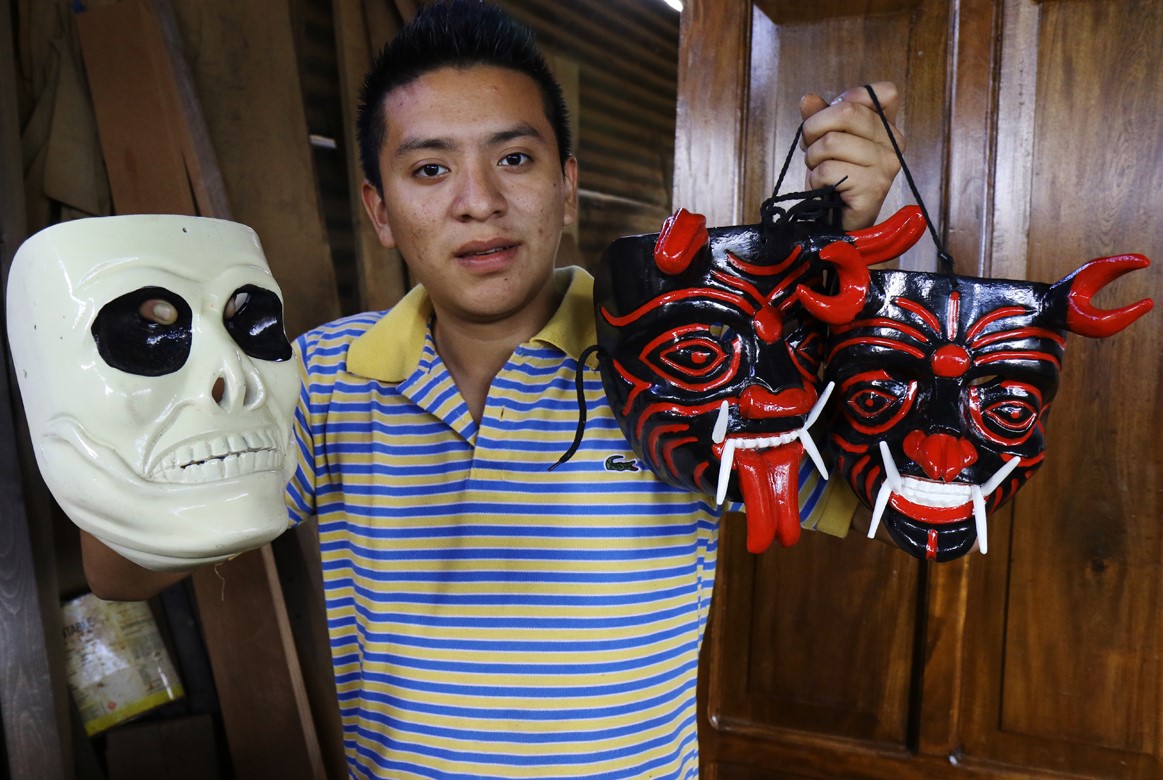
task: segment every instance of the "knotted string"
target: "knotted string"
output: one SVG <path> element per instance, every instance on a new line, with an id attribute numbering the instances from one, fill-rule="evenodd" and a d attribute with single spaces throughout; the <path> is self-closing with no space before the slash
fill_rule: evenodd
<path id="1" fill-rule="evenodd" d="M 843 204 L 836 188 L 847 178 L 826 187 L 809 191 L 789 193 L 782 195 L 778 194 L 802 135 L 803 122 L 797 128 L 776 181 L 771 195 L 761 206 L 760 211 L 763 224 L 768 230 L 781 223 L 805 221 L 822 222 L 826 219 L 836 226 L 840 224 L 840 210 Z M 785 210 L 776 204 L 791 200 L 798 201 L 793 206 Z"/>

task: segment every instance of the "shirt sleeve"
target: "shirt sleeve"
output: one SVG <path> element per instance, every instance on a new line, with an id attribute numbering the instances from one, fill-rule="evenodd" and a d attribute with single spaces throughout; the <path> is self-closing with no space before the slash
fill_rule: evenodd
<path id="1" fill-rule="evenodd" d="M 316 462 L 314 456 L 313 434 L 310 422 L 310 382 L 309 363 L 312 346 L 305 334 L 295 341 L 295 351 L 300 363 L 300 393 L 292 424 L 292 437 L 291 446 L 296 459 L 295 469 L 286 489 L 286 502 L 289 520 L 292 526 L 297 526 L 302 522 L 315 516 Z"/>
<path id="2" fill-rule="evenodd" d="M 846 536 L 850 528 L 858 502 L 855 495 L 843 481 L 834 472 L 831 479 L 823 482 L 823 486 L 818 498 L 807 512 L 801 511 L 801 526 L 842 538 Z"/>

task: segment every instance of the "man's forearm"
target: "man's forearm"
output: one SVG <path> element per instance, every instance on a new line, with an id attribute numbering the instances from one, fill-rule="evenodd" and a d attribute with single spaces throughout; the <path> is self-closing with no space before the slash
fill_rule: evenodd
<path id="1" fill-rule="evenodd" d="M 192 572 L 158 572 L 147 569 L 123 557 L 86 531 L 81 530 L 81 545 L 85 575 L 92 592 L 100 598 L 115 601 L 135 601 L 148 599 L 167 587 L 187 577 Z"/>

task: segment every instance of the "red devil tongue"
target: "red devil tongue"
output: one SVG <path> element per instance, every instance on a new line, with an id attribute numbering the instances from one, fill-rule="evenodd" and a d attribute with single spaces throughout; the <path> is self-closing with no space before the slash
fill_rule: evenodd
<path id="1" fill-rule="evenodd" d="M 798 466 L 803 454 L 802 445 L 798 440 L 778 447 L 760 450 L 736 450 L 734 468 L 738 473 L 745 503 L 748 529 L 747 546 L 750 553 L 764 552 L 774 538 L 782 546 L 791 546 L 799 539 L 800 531 L 798 492 Z"/>

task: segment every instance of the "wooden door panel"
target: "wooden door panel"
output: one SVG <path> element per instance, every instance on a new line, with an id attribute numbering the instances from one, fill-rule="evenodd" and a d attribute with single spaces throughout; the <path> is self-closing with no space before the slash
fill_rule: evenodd
<path id="1" fill-rule="evenodd" d="M 1107 340 L 1069 337 L 1061 385 L 1047 429 L 1047 461 L 1013 502 L 1011 537 L 1003 548 L 1009 569 L 992 559 L 979 569 L 981 602 L 971 606 L 969 635 L 980 638 L 967 646 L 968 753 L 1103 776 L 1160 776 L 1160 663 L 1163 550 L 1159 525 L 1163 457 L 1157 441 L 1163 419 L 1158 388 L 1163 377 L 1163 330 L 1157 312 Z M 1158 193 L 1163 190 L 1163 103 L 1157 87 L 1163 64 L 1158 42 L 1163 10 L 1158 2 L 1044 2 L 1009 0 L 1003 55 L 1025 63 L 1024 79 L 1002 82 L 998 113 L 1018 115 L 1011 147 L 1030 154 L 1018 177 L 1006 176 L 1014 161 L 998 158 L 999 180 L 1009 186 L 995 214 L 994 267 L 1038 281 L 1055 281 L 1091 257 L 1134 251 L 1153 257 L 1156 265 L 1117 281 L 1095 299 L 1101 307 L 1115 307 L 1149 296 L 1163 286 L 1163 230 L 1159 225 Z"/>
<path id="2" fill-rule="evenodd" d="M 854 739 L 881 741 L 903 746 L 905 741 L 916 593 L 915 566 L 855 535 L 845 540 L 809 534 L 790 550 L 779 549 L 759 557 L 746 553 L 742 520 L 730 518 L 723 527 L 715 629 L 710 654 L 721 659 L 712 677 L 710 705 L 714 725 L 721 731 L 778 740 L 790 739 L 785 730 L 808 731 Z"/>
<path id="3" fill-rule="evenodd" d="M 940 203 L 945 132 L 943 112 L 949 3 L 915 0 L 836 0 L 811 4 L 776 0 L 761 0 L 754 9 L 751 26 L 749 100 L 746 122 L 743 220 L 755 221 L 761 202 L 769 196 L 800 122 L 799 101 L 804 94 L 817 93 L 829 100 L 849 88 L 877 81 L 893 81 L 903 93 L 896 123 L 904 133 L 907 163 L 916 176 L 923 200 L 934 210 Z M 927 237 L 899 263 L 900 267 L 936 270 L 935 251 Z M 915 200 L 902 175 L 895 183 L 881 212 L 884 217 Z M 780 192 L 794 192 L 804 187 L 802 157 L 798 152 Z"/>

